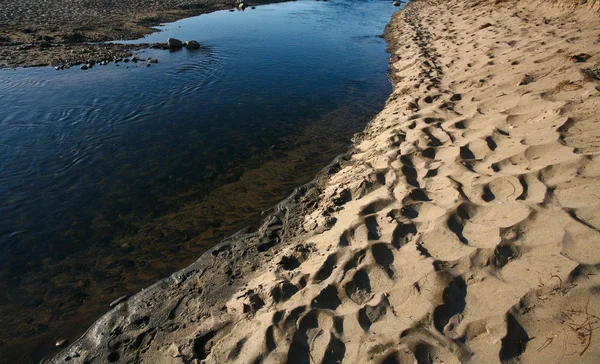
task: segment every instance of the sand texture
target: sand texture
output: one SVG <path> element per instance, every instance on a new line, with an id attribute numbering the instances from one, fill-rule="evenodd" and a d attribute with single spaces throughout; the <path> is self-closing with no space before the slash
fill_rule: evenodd
<path id="1" fill-rule="evenodd" d="M 72 362 L 223 363 L 597 363 L 600 356 L 600 231 L 600 117 L 600 68 L 599 19 L 592 3 L 576 6 L 575 2 L 523 2 L 421 1 L 395 14 L 386 32 L 391 54 L 391 75 L 395 88 L 384 109 L 356 139 L 354 150 L 322 174 L 320 180 L 303 188 L 282 205 L 257 234 L 235 238 L 218 246 L 195 264 L 122 303 L 95 324 L 88 333 L 53 360 L 57 363 Z"/>

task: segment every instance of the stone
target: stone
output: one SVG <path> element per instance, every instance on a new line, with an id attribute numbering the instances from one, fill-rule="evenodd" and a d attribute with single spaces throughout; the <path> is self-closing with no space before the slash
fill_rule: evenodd
<path id="1" fill-rule="evenodd" d="M 178 39 L 174 38 L 168 38 L 167 45 L 169 46 L 167 47 L 172 49 L 176 48 L 181 48 L 183 45 L 182 41 Z"/>
<path id="2" fill-rule="evenodd" d="M 137 63 L 139 59 L 137 56 L 133 56 L 131 59 L 132 62 Z"/>
<path id="3" fill-rule="evenodd" d="M 573 61 L 576 63 L 582 63 L 586 62 L 590 57 L 591 59 L 591 55 L 584 53 L 579 53 L 581 54 L 577 54 L 570 57 L 572 61 Z"/>
<path id="4" fill-rule="evenodd" d="M 56 347 L 62 347 L 66 346 L 67 342 L 67 341 L 68 340 L 60 338 L 62 339 L 58 339 L 55 344 Z"/>
<path id="5" fill-rule="evenodd" d="M 88 66 L 84 64 L 85 65 L 81 65 L 80 69 L 83 70 L 87 70 L 88 68 Z"/>
<path id="6" fill-rule="evenodd" d="M 535 81 L 535 79 L 532 75 L 528 74 L 525 74 L 522 79 L 519 83 L 518 85 L 520 86 L 527 85 Z"/>
<path id="7" fill-rule="evenodd" d="M 391 4 L 394 6 L 399 6 L 402 4 L 398 1 L 395 1 Z"/>
<path id="8" fill-rule="evenodd" d="M 200 44 L 195 40 L 190 40 L 185 42 L 185 47 L 188 49 L 198 49 L 200 48 Z"/>

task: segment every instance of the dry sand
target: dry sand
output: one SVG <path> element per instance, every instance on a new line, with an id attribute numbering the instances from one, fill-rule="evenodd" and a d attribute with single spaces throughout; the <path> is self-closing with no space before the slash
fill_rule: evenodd
<path id="1" fill-rule="evenodd" d="M 527 363 L 597 363 L 600 356 L 600 231 L 600 160 L 599 21 L 596 2 L 575 6 L 570 2 L 493 2 L 419 0 L 394 16 L 387 30 L 395 89 L 385 108 L 356 139 L 354 150 L 328 168 L 318 181 L 299 190 L 278 209 L 257 234 L 234 237 L 207 253 L 195 264 L 122 303 L 101 319 L 79 340 L 54 359 L 55 363 L 74 362 L 221 363 L 460 363 L 522 362 Z"/>

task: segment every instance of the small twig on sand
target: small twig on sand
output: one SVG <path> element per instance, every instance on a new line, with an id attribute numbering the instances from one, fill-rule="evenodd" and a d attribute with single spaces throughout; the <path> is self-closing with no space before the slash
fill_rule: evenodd
<path id="1" fill-rule="evenodd" d="M 552 275 L 549 280 L 555 277 L 558 278 L 558 279 L 560 283 L 559 289 L 559 293 L 562 295 L 564 295 L 563 284 L 562 279 L 557 275 Z"/>
<path id="2" fill-rule="evenodd" d="M 565 324 L 574 332 L 576 336 L 580 341 L 583 346 L 579 353 L 579 356 L 582 356 L 589 347 L 592 339 L 593 325 L 598 322 L 598 317 L 589 314 L 588 310 L 589 302 L 589 298 L 584 310 L 574 310 L 572 309 L 566 312 L 568 313 L 562 312 L 565 318 L 571 322 Z M 576 315 L 584 315 L 585 317 L 584 321 L 580 323 L 575 321 L 572 317 Z M 595 319 L 594 323 L 591 319 Z"/>
<path id="3" fill-rule="evenodd" d="M 548 337 L 540 347 L 540 348 L 537 349 L 538 352 L 542 351 L 544 349 L 552 343 L 553 339 L 552 337 Z"/>
<path id="4" fill-rule="evenodd" d="M 588 334 L 587 342 L 584 347 L 579 353 L 579 356 L 583 356 L 581 355 L 587 350 L 590 345 L 592 337 L 592 331 L 593 333 L 589 312 L 588 314 L 589 297 L 585 309 L 586 319 L 588 326 L 589 336 Z"/>

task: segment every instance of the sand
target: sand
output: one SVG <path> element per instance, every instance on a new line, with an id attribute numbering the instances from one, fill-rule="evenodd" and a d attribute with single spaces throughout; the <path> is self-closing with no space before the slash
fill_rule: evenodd
<path id="1" fill-rule="evenodd" d="M 356 138 L 353 150 L 333 163 L 312 183 L 299 189 L 278 207 L 257 233 L 232 237 L 201 257 L 198 262 L 121 303 L 92 326 L 82 338 L 52 360 L 78 362 L 219 363 L 500 363 L 596 363 L 600 354 L 600 276 L 600 195 L 600 128 L 598 114 L 600 103 L 600 21 L 596 2 L 579 5 L 566 1 L 512 1 L 418 0 L 395 14 L 385 33 L 390 45 L 393 91 L 383 111 Z"/>

